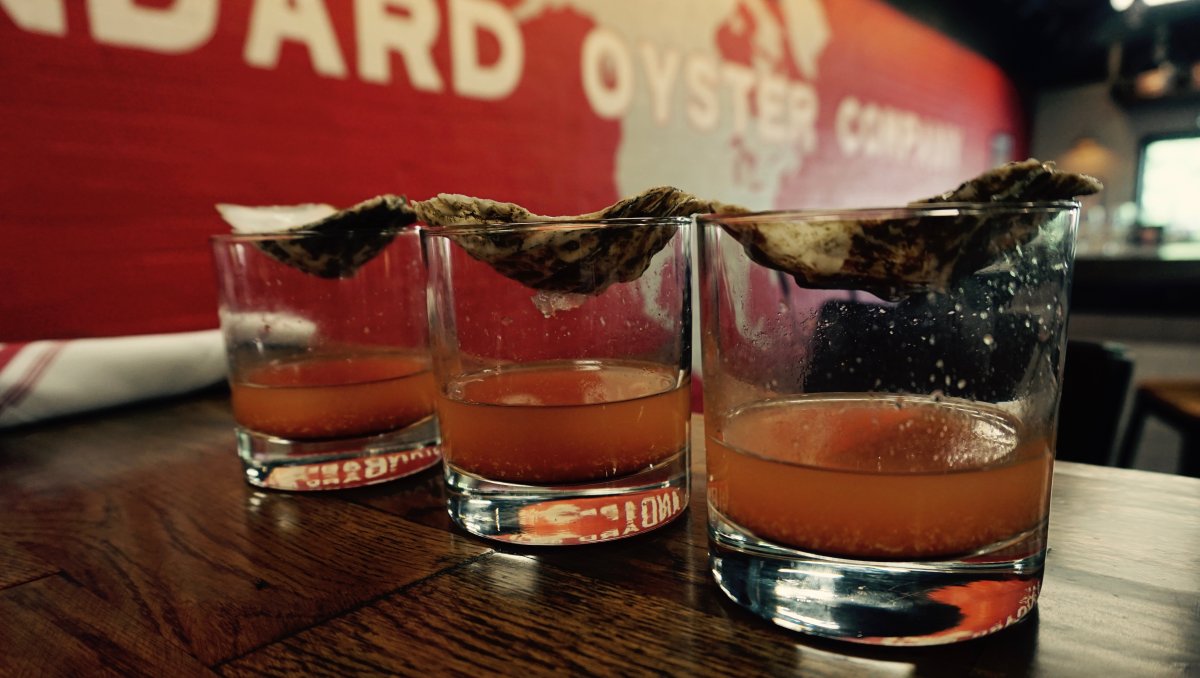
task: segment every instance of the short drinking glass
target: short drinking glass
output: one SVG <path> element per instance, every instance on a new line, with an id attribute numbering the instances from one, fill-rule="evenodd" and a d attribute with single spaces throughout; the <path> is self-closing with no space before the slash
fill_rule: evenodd
<path id="1" fill-rule="evenodd" d="M 269 235 L 225 235 L 212 238 L 219 287 L 220 319 L 226 346 L 238 451 L 248 482 L 257 486 L 288 490 L 332 490 L 384 482 L 420 471 L 439 462 L 437 423 L 433 411 L 434 383 L 429 359 L 424 273 L 417 230 L 411 227 L 393 232 L 296 233 Z M 378 246 L 367 261 L 341 273 L 305 270 L 284 263 L 290 253 L 316 253 L 313 258 L 357 248 L 364 241 Z"/>
<path id="2" fill-rule="evenodd" d="M 777 624 L 817 635 L 873 644 L 942 644 L 985 635 L 1021 620 L 1035 605 L 1042 576 L 1077 203 L 955 204 L 887 210 L 812 211 L 701 218 L 702 336 L 711 564 L 716 581 L 730 598 Z M 949 233 L 967 220 L 1037 224 L 1034 239 L 1001 249 L 979 267 L 961 271 L 946 288 L 882 296 L 837 283 L 801 286 L 790 274 L 759 263 L 733 234 L 752 223 L 760 245 L 850 223 L 917 225 Z M 882 246 L 864 255 L 876 270 L 886 270 L 897 251 Z M 845 252 L 827 251 L 804 255 L 842 257 Z"/>
<path id="3" fill-rule="evenodd" d="M 689 220 L 673 218 L 564 223 L 559 222 L 428 229 L 423 231 L 430 278 L 429 311 L 450 516 L 472 534 L 503 541 L 540 545 L 584 544 L 628 537 L 666 524 L 686 508 L 689 490 L 690 342 L 689 277 Z M 613 249 L 626 241 L 655 243 L 642 269 Z M 481 245 L 513 260 L 492 265 L 469 253 L 463 243 Z"/>

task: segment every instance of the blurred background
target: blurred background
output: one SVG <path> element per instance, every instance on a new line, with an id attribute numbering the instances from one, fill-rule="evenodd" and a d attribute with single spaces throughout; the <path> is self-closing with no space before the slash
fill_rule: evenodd
<path id="1" fill-rule="evenodd" d="M 1101 178 L 1108 188 L 1084 203 L 1071 332 L 1073 339 L 1117 343 L 1134 367 L 1126 392 L 1156 377 L 1200 378 L 1200 0 L 751 0 L 0 0 L 0 158 L 0 373 L 31 370 L 14 361 L 22 347 L 43 342 L 193 332 L 217 327 L 216 296 L 207 236 L 225 231 L 214 203 L 348 205 L 385 192 L 422 199 L 443 191 L 518 202 L 540 213 L 586 212 L 659 183 L 754 208 L 873 206 L 901 203 L 944 191 L 996 164 L 1032 156 Z M 1184 445 L 1182 429 L 1151 420 L 1137 443 L 1135 466 L 1156 470 L 1177 470 Z"/>

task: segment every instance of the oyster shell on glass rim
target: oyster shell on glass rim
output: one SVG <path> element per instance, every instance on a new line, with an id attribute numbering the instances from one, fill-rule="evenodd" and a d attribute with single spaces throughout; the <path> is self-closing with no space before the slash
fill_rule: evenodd
<path id="1" fill-rule="evenodd" d="M 544 216 L 533 214 L 518 205 L 478 199 L 456 194 L 444 194 L 412 204 L 420 221 L 431 226 L 445 226 L 447 236 L 474 258 L 484 262 L 503 275 L 541 292 L 596 295 L 615 283 L 635 281 L 645 272 L 654 256 L 672 239 L 679 227 L 668 218 L 688 218 L 695 214 L 718 211 L 726 207 L 714 201 L 703 200 L 675 188 L 666 186 L 653 188 L 592 213 L 569 216 Z M 528 230 L 506 229 L 506 224 L 549 222 L 563 227 Z M 600 224 L 597 220 L 622 220 Z M 654 218 L 668 220 L 651 223 Z"/>
<path id="2" fill-rule="evenodd" d="M 254 243 L 260 250 L 280 262 L 316 276 L 326 278 L 343 278 L 352 276 L 360 267 L 380 253 L 394 238 L 394 228 L 410 225 L 415 219 L 404 198 L 395 196 L 378 196 L 342 211 L 325 204 L 253 207 L 220 203 L 215 207 L 237 235 L 263 235 Z M 301 238 L 289 237 L 300 233 L 305 235 Z"/>
<path id="3" fill-rule="evenodd" d="M 655 187 L 590 214 L 542 217 L 516 204 L 445 193 L 423 201 L 410 201 L 401 196 L 383 195 L 338 212 L 320 211 L 316 221 L 284 227 L 332 237 L 261 241 L 258 245 L 270 255 L 301 270 L 324 277 L 347 277 L 392 240 L 390 229 L 419 222 L 440 228 L 470 255 L 531 289 L 552 293 L 598 294 L 614 283 L 636 280 L 678 229 L 670 223 L 649 225 L 648 219 L 707 214 L 729 216 L 748 214 L 747 208 L 699 198 L 673 187 Z M 969 213 L 956 216 L 798 222 L 738 220 L 722 223 L 756 262 L 794 276 L 799 284 L 810 287 L 859 289 L 893 301 L 918 291 L 945 289 L 960 277 L 986 266 L 1003 252 L 1032 239 L 1046 218 L 1044 213 L 1014 211 L 993 215 Z M 1100 191 L 1101 183 L 1092 177 L 1059 171 L 1051 163 L 1030 159 L 997 167 L 943 194 L 909 204 L 913 207 L 960 202 L 1007 204 L 1070 199 Z M 279 225 L 280 213 L 298 220 L 303 212 L 290 208 L 218 207 L 233 225 L 257 221 Z M 564 227 L 518 231 L 505 226 L 531 222 L 553 222 Z M 630 220 L 599 224 L 598 220 Z"/>
<path id="4" fill-rule="evenodd" d="M 854 220 L 817 219 L 789 223 L 774 219 L 761 222 L 735 220 L 721 225 L 735 237 L 753 261 L 793 276 L 802 287 L 858 289 L 894 301 L 918 292 L 945 290 L 961 278 L 989 265 L 1003 253 L 1031 240 L 1049 217 L 1045 212 L 1014 210 L 992 213 L 969 211 L 953 216 L 924 216 Z M 911 203 L 910 207 L 934 207 L 943 203 L 992 203 L 1000 205 L 1072 199 L 1100 191 L 1103 185 L 1093 177 L 1060 171 L 1051 163 L 1030 159 L 997 167 L 943 194 Z"/>

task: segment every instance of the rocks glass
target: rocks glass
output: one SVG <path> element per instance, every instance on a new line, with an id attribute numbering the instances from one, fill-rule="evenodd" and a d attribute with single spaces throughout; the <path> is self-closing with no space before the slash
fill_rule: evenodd
<path id="1" fill-rule="evenodd" d="M 711 565 L 716 581 L 731 599 L 779 625 L 817 635 L 871 644 L 942 644 L 986 635 L 1023 619 L 1036 604 L 1042 576 L 1077 206 L 1074 202 L 1022 204 L 944 204 L 887 210 L 812 211 L 701 218 L 702 339 Z M 851 221 L 885 221 L 943 228 L 956 219 L 1022 220 L 1039 225 L 1035 239 L 1006 247 L 978 270 L 966 270 L 944 290 L 920 291 L 886 300 L 860 290 L 802 287 L 787 273 L 755 263 L 730 232 L 751 222 L 768 238 L 771 229 L 820 229 Z"/>
<path id="2" fill-rule="evenodd" d="M 430 281 L 429 309 L 449 515 L 472 534 L 503 541 L 539 545 L 585 544 L 628 537 L 666 524 L 686 508 L 689 493 L 690 335 L 689 253 L 690 219 L 668 218 L 570 222 L 553 222 L 426 229 L 423 234 Z M 610 282 L 614 260 L 604 238 L 647 235 L 662 244 L 642 272 L 622 260 L 622 281 Z M 462 242 L 502 245 L 508 259 L 491 265 L 469 254 Z M 586 292 L 560 291 L 567 281 Z M 557 240 L 570 240 L 571 244 L 556 249 Z"/>
<path id="3" fill-rule="evenodd" d="M 280 252 L 338 252 L 357 246 L 355 232 L 215 236 L 212 241 L 219 286 L 220 318 L 228 355 L 230 386 L 238 450 L 248 482 L 257 486 L 288 490 L 330 490 L 380 483 L 420 471 L 439 462 L 437 422 L 433 411 L 434 385 L 428 350 L 425 281 L 418 232 L 412 227 L 389 232 L 373 231 L 360 237 L 387 245 L 353 272 L 323 276 L 282 263 Z"/>

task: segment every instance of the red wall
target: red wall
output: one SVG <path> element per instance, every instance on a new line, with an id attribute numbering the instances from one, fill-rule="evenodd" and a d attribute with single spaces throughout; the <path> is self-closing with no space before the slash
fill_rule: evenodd
<path id="1" fill-rule="evenodd" d="M 277 204 L 317 201 L 346 205 L 386 191 L 424 198 L 438 192 L 458 192 L 516 201 L 544 214 L 591 211 L 637 189 L 663 183 L 760 208 L 883 204 L 936 193 L 1004 158 L 991 152 L 994 134 L 1014 139 L 1014 157 L 1024 153 L 1025 131 L 1012 85 L 994 65 L 874 0 L 661 1 L 614 0 L 598 9 L 568 0 L 357 0 L 359 8 L 387 7 L 388 18 L 364 27 L 348 0 L 0 0 L 0 341 L 166 332 L 216 327 L 215 290 L 206 236 L 226 230 L 211 206 L 217 202 Z M 359 54 L 375 37 L 428 18 L 434 79 L 399 54 L 390 55 L 391 76 L 382 81 Z M 484 93 L 461 71 L 514 65 L 500 92 Z M 871 119 L 893 131 L 882 144 L 869 132 Z M 303 19 L 301 37 L 285 37 L 288 17 Z M 915 123 L 925 142 L 907 143 Z M 466 46 L 473 35 L 477 59 Z"/>

